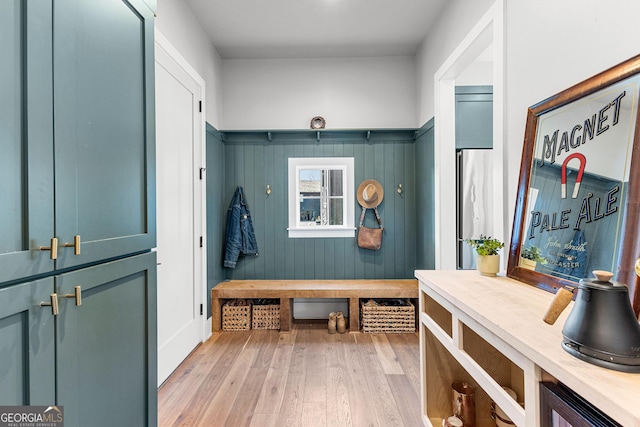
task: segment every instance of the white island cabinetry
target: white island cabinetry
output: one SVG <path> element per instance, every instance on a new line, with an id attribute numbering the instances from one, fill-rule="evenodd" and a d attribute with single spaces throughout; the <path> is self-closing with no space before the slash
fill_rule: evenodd
<path id="1" fill-rule="evenodd" d="M 554 295 L 506 277 L 485 277 L 474 271 L 419 270 L 415 273 L 419 283 L 419 311 L 422 390 L 422 417 L 424 425 L 438 427 L 442 425 L 442 419 L 453 414 L 451 384 L 456 381 L 467 381 L 475 388 L 476 427 L 495 426 L 490 409 L 492 399 L 519 427 L 541 425 L 539 383 L 545 379 L 563 383 L 623 426 L 640 426 L 640 375 L 623 373 L 606 369 L 581 361 L 561 349 L 562 326 L 572 307 L 568 307 L 553 326 L 544 323 L 542 318 Z M 501 387 L 509 387 L 518 394 L 517 403 Z"/>

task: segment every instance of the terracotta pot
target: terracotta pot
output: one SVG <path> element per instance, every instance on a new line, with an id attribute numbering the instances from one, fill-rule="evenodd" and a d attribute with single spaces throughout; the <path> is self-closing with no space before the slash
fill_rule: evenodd
<path id="1" fill-rule="evenodd" d="M 481 275 L 493 277 L 499 272 L 500 268 L 500 255 L 495 255 L 479 256 L 478 254 L 477 261 L 477 269 Z"/>

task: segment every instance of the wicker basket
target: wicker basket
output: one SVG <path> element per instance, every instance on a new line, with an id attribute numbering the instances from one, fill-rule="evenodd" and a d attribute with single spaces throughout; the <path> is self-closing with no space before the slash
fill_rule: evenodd
<path id="1" fill-rule="evenodd" d="M 408 301 L 406 306 L 383 306 L 385 305 L 370 306 L 361 303 L 361 315 L 362 331 L 365 333 L 411 333 L 415 332 L 415 306 Z"/>
<path id="2" fill-rule="evenodd" d="M 280 304 L 269 304 L 267 305 L 252 305 L 252 329 L 261 329 L 280 330 Z"/>
<path id="3" fill-rule="evenodd" d="M 233 301 L 228 301 L 222 308 L 222 331 L 239 331 L 250 330 L 251 326 L 251 305 L 249 304 L 240 306 L 232 305 Z"/>

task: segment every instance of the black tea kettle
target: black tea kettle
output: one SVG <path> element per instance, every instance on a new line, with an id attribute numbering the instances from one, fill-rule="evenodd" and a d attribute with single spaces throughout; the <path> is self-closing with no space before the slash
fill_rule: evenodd
<path id="1" fill-rule="evenodd" d="M 630 302 L 628 289 L 625 284 L 610 281 L 612 273 L 598 270 L 593 272 L 596 278 L 580 280 L 574 305 L 562 329 L 563 340 L 562 347 L 570 354 L 580 359 L 599 366 L 624 372 L 640 373 L 640 324 L 636 318 Z M 544 319 L 548 324 L 553 324 L 572 298 L 574 288 L 567 286 L 558 291 Z"/>

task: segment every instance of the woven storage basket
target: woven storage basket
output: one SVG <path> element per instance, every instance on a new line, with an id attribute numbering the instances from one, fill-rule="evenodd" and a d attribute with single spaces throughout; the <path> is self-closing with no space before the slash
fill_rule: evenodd
<path id="1" fill-rule="evenodd" d="M 280 330 L 280 304 L 269 305 L 252 305 L 252 329 L 271 329 Z"/>
<path id="2" fill-rule="evenodd" d="M 242 306 L 238 306 L 230 305 L 228 301 L 222 308 L 222 331 L 239 331 L 250 330 L 251 326 L 251 305 L 249 304 Z"/>
<path id="3" fill-rule="evenodd" d="M 411 333 L 415 332 L 415 310 L 414 305 L 407 301 L 407 306 L 368 306 L 361 303 L 361 315 L 362 331 L 366 333 Z"/>

